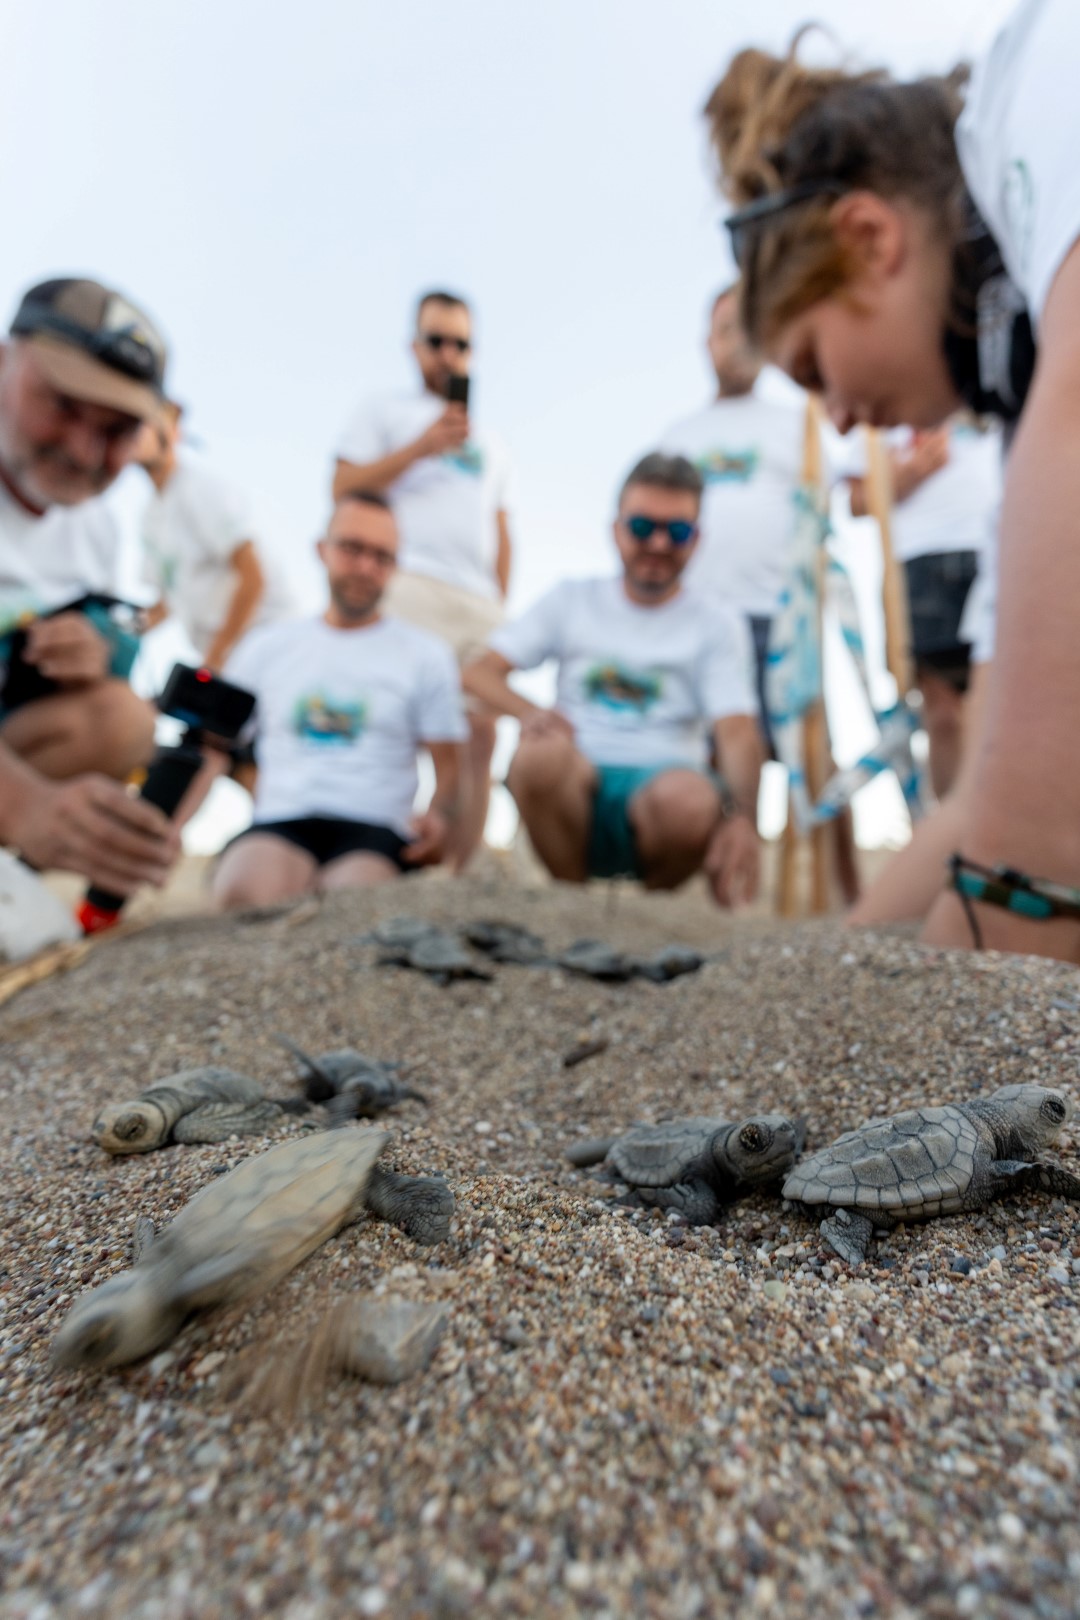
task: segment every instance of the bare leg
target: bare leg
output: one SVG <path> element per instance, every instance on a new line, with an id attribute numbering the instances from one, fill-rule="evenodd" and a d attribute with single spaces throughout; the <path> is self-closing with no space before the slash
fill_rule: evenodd
<path id="1" fill-rule="evenodd" d="M 537 853 L 553 876 L 566 881 L 585 882 L 587 875 L 587 851 L 597 771 L 567 737 L 555 735 L 523 739 L 508 771 L 507 784 Z"/>
<path id="2" fill-rule="evenodd" d="M 673 889 L 683 883 L 701 867 L 711 838 L 721 818 L 720 796 L 707 778 L 692 770 L 674 769 L 654 777 L 635 793 L 629 803 L 628 812 L 643 870 L 645 887 L 651 889 Z"/>
<path id="3" fill-rule="evenodd" d="M 923 699 L 923 718 L 929 741 L 929 774 L 935 796 L 940 801 L 952 790 L 958 774 L 962 743 L 964 698 L 952 684 L 936 673 L 925 669 L 920 671 L 917 683 Z"/>
<path id="4" fill-rule="evenodd" d="M 915 828 L 910 843 L 891 860 L 877 880 L 848 915 L 848 923 L 853 926 L 874 926 L 891 922 L 920 920 L 926 916 L 947 884 L 946 863 L 951 854 L 964 847 L 973 775 L 984 722 L 989 665 L 973 666 L 971 683 L 965 706 L 965 741 L 960 771 L 953 791 Z"/>
<path id="5" fill-rule="evenodd" d="M 318 871 L 317 863 L 309 853 L 275 834 L 254 831 L 243 836 L 225 852 L 214 875 L 212 893 L 216 905 L 222 909 L 266 905 L 297 897 L 313 891 Z"/>
<path id="6" fill-rule="evenodd" d="M 453 868 L 456 873 L 463 870 L 482 841 L 490 805 L 491 765 L 496 735 L 494 718 L 485 713 L 469 712 L 470 735 L 465 750 L 462 790 L 462 809 L 454 835 Z"/>
<path id="7" fill-rule="evenodd" d="M 153 751 L 154 710 L 124 682 L 110 679 L 80 690 L 64 692 L 28 703 L 13 713 L 0 728 L 0 739 L 44 776 L 60 780 L 94 771 L 122 781 L 150 758 Z"/>
<path id="8" fill-rule="evenodd" d="M 372 851 L 358 851 L 338 858 L 324 866 L 316 879 L 316 887 L 323 891 L 372 886 L 392 881 L 401 875 L 398 866 L 386 857 Z"/>

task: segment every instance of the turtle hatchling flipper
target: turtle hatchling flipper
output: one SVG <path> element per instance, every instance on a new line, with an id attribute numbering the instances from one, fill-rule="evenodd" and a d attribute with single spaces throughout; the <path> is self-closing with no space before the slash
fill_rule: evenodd
<path id="1" fill-rule="evenodd" d="M 279 1032 L 274 1032 L 274 1038 L 302 1064 L 307 1071 L 305 1086 L 305 1096 L 309 1102 L 324 1103 L 337 1094 L 337 1088 L 330 1077 L 313 1058 L 289 1037 Z"/>
<path id="2" fill-rule="evenodd" d="M 585 1168 L 601 1162 L 605 1159 L 618 1138 L 612 1136 L 605 1138 L 594 1138 L 573 1144 L 564 1150 L 564 1155 L 571 1164 L 579 1168 Z"/>
<path id="3" fill-rule="evenodd" d="M 1080 1178 L 1058 1165 L 1039 1164 L 1034 1167 L 1033 1184 L 1042 1190 L 1073 1201 L 1080 1201 Z"/>
<path id="4" fill-rule="evenodd" d="M 157 1236 L 156 1229 L 152 1221 L 148 1216 L 139 1214 L 136 1218 L 134 1224 L 131 1243 L 131 1251 L 132 1265 L 138 1265 L 149 1252 Z"/>
<path id="5" fill-rule="evenodd" d="M 835 1213 L 821 1222 L 820 1233 L 838 1255 L 850 1265 L 857 1266 L 864 1261 L 875 1227 L 866 1215 L 840 1207 Z"/>
<path id="6" fill-rule="evenodd" d="M 178 1143 L 189 1145 L 221 1142 L 232 1136 L 240 1136 L 259 1132 L 282 1117 L 278 1103 L 267 1101 L 239 1105 L 232 1102 L 208 1102 L 193 1110 L 178 1120 L 173 1129 L 173 1139 Z"/>
<path id="7" fill-rule="evenodd" d="M 443 1179 L 434 1177 L 409 1177 L 374 1165 L 363 1195 L 364 1204 L 379 1218 L 396 1225 L 417 1243 L 426 1246 L 446 1241 L 455 1207 L 454 1195 Z"/>
<path id="8" fill-rule="evenodd" d="M 682 1216 L 688 1225 L 699 1226 L 714 1225 L 720 1219 L 724 1206 L 704 1180 L 672 1184 L 667 1187 L 632 1188 L 634 1200 L 650 1207 L 673 1211 Z"/>

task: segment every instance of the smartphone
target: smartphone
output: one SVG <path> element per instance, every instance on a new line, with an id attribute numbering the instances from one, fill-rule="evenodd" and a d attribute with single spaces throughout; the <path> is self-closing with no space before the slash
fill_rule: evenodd
<path id="1" fill-rule="evenodd" d="M 459 403 L 467 409 L 469 404 L 470 378 L 467 374 L 453 374 L 448 378 L 447 397 L 450 403 Z"/>

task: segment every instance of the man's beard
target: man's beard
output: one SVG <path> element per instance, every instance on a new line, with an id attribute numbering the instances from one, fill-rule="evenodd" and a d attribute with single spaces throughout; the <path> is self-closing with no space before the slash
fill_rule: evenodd
<path id="1" fill-rule="evenodd" d="M 373 589 L 366 598 L 360 599 L 351 593 L 347 596 L 340 587 L 330 586 L 331 600 L 342 619 L 352 622 L 359 623 L 371 617 L 378 609 L 383 593 L 382 589 Z"/>
<path id="2" fill-rule="evenodd" d="M 656 574 L 645 575 L 637 569 L 628 569 L 628 576 L 635 590 L 643 596 L 662 596 L 669 592 L 673 586 L 679 582 L 683 569 L 673 566 L 663 576 Z"/>
<path id="3" fill-rule="evenodd" d="M 104 467 L 92 472 L 71 460 L 64 452 L 56 450 L 28 451 L 4 460 L 4 471 L 11 482 L 33 504 L 44 509 L 53 505 L 72 506 L 104 491 L 114 479 Z"/>

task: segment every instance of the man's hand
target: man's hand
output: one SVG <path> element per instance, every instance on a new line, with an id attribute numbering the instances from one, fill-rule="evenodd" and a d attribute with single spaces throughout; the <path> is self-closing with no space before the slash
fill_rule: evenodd
<path id="1" fill-rule="evenodd" d="M 706 854 L 704 869 L 716 904 L 727 908 L 737 908 L 751 903 L 757 897 L 760 875 L 760 842 L 756 827 L 747 815 L 738 813 L 722 821 L 714 834 Z"/>
<path id="2" fill-rule="evenodd" d="M 522 740 L 537 740 L 547 738 L 562 737 L 572 742 L 575 736 L 574 729 L 569 720 L 557 710 L 536 708 L 520 720 L 520 734 Z"/>
<path id="3" fill-rule="evenodd" d="M 27 627 L 25 657 L 44 676 L 64 686 L 84 685 L 104 679 L 108 671 L 111 655 L 108 642 L 82 613 L 71 612 L 35 620 Z"/>
<path id="4" fill-rule="evenodd" d="M 436 457 L 458 448 L 468 441 L 470 430 L 470 424 L 466 407 L 459 402 L 451 402 L 443 412 L 425 431 L 416 442 L 421 458 Z"/>
<path id="5" fill-rule="evenodd" d="M 410 824 L 413 836 L 401 855 L 408 864 L 417 866 L 438 864 L 444 859 L 449 839 L 450 825 L 448 818 L 439 810 L 431 806 L 426 812 L 413 818 Z"/>
<path id="6" fill-rule="evenodd" d="M 98 775 L 87 775 L 60 782 L 42 780 L 10 827 L 10 841 L 36 868 L 74 871 L 108 892 L 125 897 L 144 884 L 162 887 L 180 850 L 180 834 L 158 808 L 132 797 L 115 781 Z"/>

